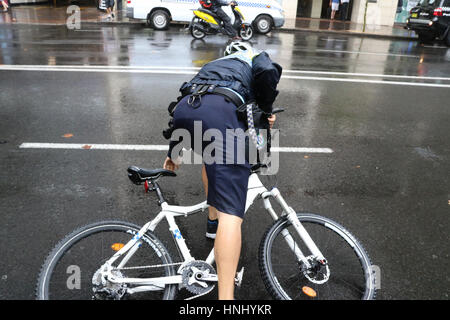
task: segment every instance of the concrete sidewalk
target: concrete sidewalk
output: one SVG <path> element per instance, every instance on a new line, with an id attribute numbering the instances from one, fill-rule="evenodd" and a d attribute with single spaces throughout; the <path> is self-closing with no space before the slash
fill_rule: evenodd
<path id="1" fill-rule="evenodd" d="M 302 18 L 298 18 L 293 21 L 287 20 L 282 30 L 291 31 L 303 31 L 342 34 L 371 37 L 385 38 L 403 40 L 418 40 L 417 35 L 412 31 L 407 30 L 403 28 L 403 25 L 385 26 L 373 25 L 366 25 L 364 30 L 364 25 L 347 21 L 344 22 L 339 20 L 320 19 Z"/>
<path id="2" fill-rule="evenodd" d="M 328 33 L 353 35 L 357 36 L 385 38 L 403 40 L 416 40 L 417 38 L 414 32 L 406 30 L 401 26 L 381 26 L 367 25 L 363 33 L 363 25 L 350 22 L 344 22 L 337 20 L 302 18 L 286 20 L 285 25 L 278 31 L 285 32 L 293 32 L 298 31 Z M 56 7 L 46 4 L 44 5 L 27 5 L 13 6 L 9 12 L 4 13 L 0 13 L 0 24 L 10 23 L 19 24 L 56 25 L 65 25 L 70 14 L 67 14 L 67 6 Z M 107 19 L 104 12 L 94 7 L 81 7 L 80 11 L 81 25 L 92 24 L 119 25 L 121 24 L 140 25 L 145 24 L 144 20 L 136 20 L 127 18 L 124 10 L 117 12 L 115 19 Z"/>

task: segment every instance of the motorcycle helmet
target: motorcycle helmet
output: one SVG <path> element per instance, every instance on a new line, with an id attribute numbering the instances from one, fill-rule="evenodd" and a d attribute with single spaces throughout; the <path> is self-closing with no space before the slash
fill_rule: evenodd
<path id="1" fill-rule="evenodd" d="M 234 41 L 227 46 L 224 52 L 224 56 L 228 56 L 229 55 L 237 52 L 241 52 L 249 50 L 252 50 L 252 48 L 250 44 L 246 42 L 238 41 Z"/>

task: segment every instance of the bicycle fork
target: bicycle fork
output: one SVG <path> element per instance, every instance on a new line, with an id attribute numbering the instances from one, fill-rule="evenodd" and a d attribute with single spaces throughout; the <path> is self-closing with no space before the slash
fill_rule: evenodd
<path id="1" fill-rule="evenodd" d="M 316 261 L 319 261 L 323 266 L 328 263 L 308 233 L 299 220 L 295 211 L 287 204 L 277 188 L 273 188 L 271 191 L 265 192 L 261 195 L 263 199 L 265 209 L 267 210 L 275 221 L 279 219 L 278 215 L 275 212 L 269 200 L 272 196 L 280 205 L 283 211 L 281 215 L 283 217 L 285 216 L 292 225 L 303 241 Z M 298 245 L 287 229 L 283 229 L 281 233 L 287 244 L 297 258 L 297 260 L 302 262 L 307 268 L 312 268 L 311 263 L 303 253 Z"/>

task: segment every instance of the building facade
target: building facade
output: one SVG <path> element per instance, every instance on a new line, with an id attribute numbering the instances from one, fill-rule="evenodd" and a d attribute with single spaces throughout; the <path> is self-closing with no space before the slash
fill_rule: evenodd
<path id="1" fill-rule="evenodd" d="M 350 0 L 347 17 L 347 21 L 358 23 L 363 23 L 364 19 L 366 2 L 367 2 L 367 7 L 366 22 L 368 25 L 391 26 L 395 23 L 404 23 L 409 10 L 419 2 L 419 0 Z M 285 11 L 285 16 L 288 27 L 290 21 L 294 21 L 299 17 L 309 18 L 330 19 L 330 0 L 278 0 Z M 338 10 L 336 19 L 340 19 L 340 13 Z"/>

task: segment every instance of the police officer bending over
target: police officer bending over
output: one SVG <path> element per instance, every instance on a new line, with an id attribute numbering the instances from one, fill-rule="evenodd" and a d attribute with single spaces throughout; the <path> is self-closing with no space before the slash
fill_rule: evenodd
<path id="1" fill-rule="evenodd" d="M 271 60 L 266 52 L 257 53 L 247 42 L 233 42 L 225 49 L 225 56 L 204 65 L 195 77 L 180 88 L 183 96 L 176 105 L 173 112 L 173 129 L 183 128 L 189 131 L 192 140 L 191 145 L 196 153 L 203 154 L 207 145 L 204 141 L 200 150 L 195 150 L 194 140 L 194 121 L 200 121 L 202 126 L 202 137 L 206 130 L 211 129 L 219 130 L 225 138 L 227 134 L 226 129 L 241 129 L 246 132 L 246 122 L 239 118 L 236 111 L 238 106 L 254 100 L 262 110 L 270 114 L 272 110 L 272 105 L 278 93 L 276 88 L 282 73 L 282 68 Z M 204 162 L 202 169 L 202 178 L 209 207 L 207 230 L 207 237 L 215 239 L 214 248 L 218 277 L 218 287 L 219 299 L 234 300 L 234 280 L 240 255 L 241 245 L 241 226 L 244 216 L 250 166 L 247 158 L 244 163 L 237 161 L 237 155 L 233 155 L 230 163 L 230 156 L 226 154 L 226 143 L 229 139 L 225 139 L 215 145 L 216 150 L 222 148 L 224 161 L 211 163 Z M 172 151 L 178 142 L 171 140 L 168 156 L 164 163 L 164 168 L 172 171 L 178 169 L 177 155 L 172 155 Z M 275 115 L 271 115 L 268 120 L 271 126 L 275 120 Z"/>

